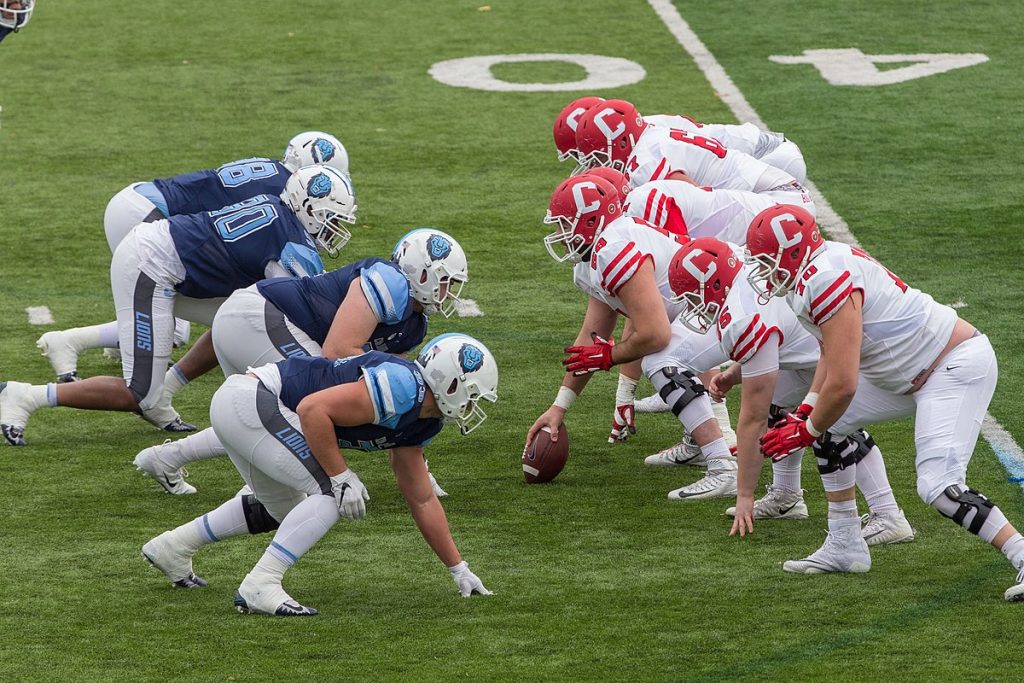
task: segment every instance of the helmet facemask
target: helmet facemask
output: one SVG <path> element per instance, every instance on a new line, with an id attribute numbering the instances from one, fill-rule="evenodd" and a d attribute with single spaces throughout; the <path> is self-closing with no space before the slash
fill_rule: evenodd
<path id="1" fill-rule="evenodd" d="M 768 254 L 753 255 L 747 248 L 744 254 L 744 261 L 749 267 L 747 278 L 751 286 L 758 295 L 758 302 L 763 305 L 768 303 L 772 297 L 784 297 L 792 290 L 795 284 L 797 272 L 802 271 L 808 259 L 808 255 L 804 256 L 796 272 L 791 272 L 780 265 L 784 248 L 780 247 L 774 257 Z"/>
<path id="2" fill-rule="evenodd" d="M 686 292 L 671 298 L 672 303 L 684 305 L 680 318 L 685 327 L 699 334 L 705 334 L 716 324 L 719 316 L 720 308 L 718 302 L 708 302 L 703 299 L 705 283 L 701 283 L 699 292 Z"/>
<path id="3" fill-rule="evenodd" d="M 565 216 L 553 216 L 549 210 L 544 220 L 544 224 L 557 224 L 560 229 L 556 230 L 545 237 L 544 242 L 550 256 L 558 263 L 569 262 L 575 264 L 582 262 L 588 253 L 592 242 L 588 242 L 584 235 L 576 232 L 578 226 L 581 219 L 578 214 L 573 220 Z M 599 223 L 594 234 L 594 240 L 596 240 L 604 226 L 604 219 L 591 216 L 587 221 L 595 221 Z M 555 245 L 561 245 L 565 252 L 560 256 L 555 250 Z"/>
<path id="4" fill-rule="evenodd" d="M 450 334 L 441 336 L 428 344 L 416 361 L 446 423 L 456 423 L 463 435 L 470 433 L 486 420 L 486 414 L 481 405 L 482 401 L 496 402 L 497 371 L 490 353 L 477 341 L 464 335 Z"/>
<path id="5" fill-rule="evenodd" d="M 22 0 L 20 3 L 20 9 L 9 8 L 10 2 L 6 0 L 0 1 L 0 26 L 14 30 L 18 30 L 28 24 L 34 9 L 34 0 Z"/>
<path id="6" fill-rule="evenodd" d="M 312 234 L 317 247 L 333 258 L 337 257 L 342 249 L 351 238 L 351 233 L 344 224 L 355 224 L 355 206 L 350 214 L 343 214 L 325 207 L 314 209 L 307 204 L 306 212 L 312 223 L 307 222 L 307 230 Z"/>

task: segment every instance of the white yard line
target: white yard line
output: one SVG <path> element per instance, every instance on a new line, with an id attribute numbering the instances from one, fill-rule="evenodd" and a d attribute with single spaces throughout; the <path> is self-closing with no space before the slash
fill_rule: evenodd
<path id="1" fill-rule="evenodd" d="M 36 306 L 26 308 L 25 310 L 28 316 L 29 323 L 33 325 L 45 325 L 54 324 L 55 321 L 49 308 L 45 306 Z"/>
<path id="2" fill-rule="evenodd" d="M 650 5 L 682 47 L 693 59 L 708 81 L 719 98 L 725 103 L 740 122 L 751 122 L 763 129 L 770 130 L 728 75 L 722 66 L 693 31 L 670 0 L 647 0 Z M 991 414 L 986 414 L 981 433 L 1011 476 L 1024 490 L 1024 450 Z M 827 232 L 831 239 L 856 246 L 860 246 L 845 220 L 837 214 L 814 184 L 809 179 L 805 184 L 814 199 L 817 221 Z"/>

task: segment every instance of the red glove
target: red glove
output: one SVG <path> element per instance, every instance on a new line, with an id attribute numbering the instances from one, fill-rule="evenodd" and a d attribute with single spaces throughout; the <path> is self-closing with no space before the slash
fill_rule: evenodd
<path id="1" fill-rule="evenodd" d="M 793 412 L 794 415 L 799 418 L 805 420 L 809 417 L 812 411 L 814 406 L 810 404 L 806 403 L 801 403 Z"/>
<path id="2" fill-rule="evenodd" d="M 787 457 L 802 450 L 813 443 L 817 438 L 808 431 L 807 420 L 790 413 L 782 423 L 768 430 L 761 438 L 760 443 L 763 454 L 774 462 L 778 462 Z"/>
<path id="3" fill-rule="evenodd" d="M 613 416 L 613 425 L 608 439 L 608 443 L 616 443 L 625 442 L 631 435 L 636 434 L 635 419 L 635 406 L 631 403 L 616 406 Z"/>
<path id="4" fill-rule="evenodd" d="M 608 370 L 615 364 L 612 358 L 612 350 L 614 346 L 614 340 L 606 340 L 592 332 L 593 345 L 571 346 L 565 348 L 565 352 L 570 355 L 562 361 L 567 370 L 577 376 L 589 374 L 599 370 Z"/>

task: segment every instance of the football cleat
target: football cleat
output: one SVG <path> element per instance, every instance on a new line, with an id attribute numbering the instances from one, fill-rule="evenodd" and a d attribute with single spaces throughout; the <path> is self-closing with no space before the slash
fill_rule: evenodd
<path id="1" fill-rule="evenodd" d="M 313 616 L 319 614 L 316 609 L 304 606 L 298 603 L 286 593 L 279 582 L 263 575 L 256 574 L 255 570 L 247 575 L 235 593 L 234 604 L 239 613 L 253 613 L 287 617 L 296 617 Z"/>
<path id="2" fill-rule="evenodd" d="M 27 391 L 32 385 L 25 383 L 13 382 L 0 382 L 0 429 L 6 442 L 13 446 L 25 446 L 24 430 L 32 410 L 28 405 L 29 399 Z"/>
<path id="3" fill-rule="evenodd" d="M 669 407 L 657 392 L 645 398 L 634 401 L 634 410 L 638 413 L 652 413 L 669 412 Z"/>
<path id="4" fill-rule="evenodd" d="M 753 516 L 755 520 L 768 519 L 806 519 L 808 515 L 808 509 L 803 497 L 803 491 L 794 492 L 784 488 L 768 484 L 765 495 L 761 498 L 754 501 Z M 735 517 L 736 507 L 728 507 L 725 514 L 730 517 Z"/>
<path id="5" fill-rule="evenodd" d="M 710 473 L 703 478 L 691 484 L 669 492 L 668 496 L 669 500 L 699 500 L 715 498 L 734 497 L 737 490 L 736 473 L 732 471 Z"/>
<path id="6" fill-rule="evenodd" d="M 915 532 L 906 519 L 903 511 L 900 509 L 893 513 L 870 513 L 862 516 L 863 527 L 862 535 L 868 545 L 895 544 L 912 542 L 915 537 Z"/>
<path id="7" fill-rule="evenodd" d="M 173 495 L 184 495 L 196 493 L 196 488 L 183 479 L 189 475 L 184 468 L 174 469 L 167 465 L 161 456 L 166 449 L 175 447 L 169 438 L 162 444 L 144 449 L 137 454 L 133 462 L 136 468 L 147 476 L 154 478 L 163 488 L 167 492 Z"/>
<path id="8" fill-rule="evenodd" d="M 51 331 L 44 334 L 36 341 L 36 345 L 40 350 L 42 355 L 46 357 L 57 376 L 57 382 L 74 381 L 77 377 L 76 369 L 79 349 L 70 343 L 70 337 L 65 331 Z"/>
<path id="9" fill-rule="evenodd" d="M 1011 602 L 1020 602 L 1024 601 L 1024 567 L 1022 567 L 1020 572 L 1017 577 L 1017 584 L 1008 588 L 1004 593 L 1004 600 Z"/>
<path id="10" fill-rule="evenodd" d="M 145 543 L 141 550 L 142 556 L 155 568 L 161 571 L 171 582 L 174 587 L 187 589 L 205 587 L 208 582 L 194 573 L 192 563 L 192 555 L 175 543 L 173 532 L 167 531 Z"/>
<path id="11" fill-rule="evenodd" d="M 186 422 L 181 419 L 179 415 L 168 424 L 162 427 L 163 431 L 174 433 L 183 433 L 196 432 L 198 428 L 194 425 Z"/>
<path id="12" fill-rule="evenodd" d="M 684 436 L 682 441 L 655 454 L 646 457 L 644 461 L 645 465 L 654 466 L 679 466 L 683 465 L 698 466 L 707 466 L 707 460 L 699 446 L 688 436 Z"/>
<path id="13" fill-rule="evenodd" d="M 809 574 L 837 572 L 842 573 L 865 573 L 871 568 L 871 559 L 867 544 L 861 535 L 858 523 L 828 531 L 824 544 L 816 551 L 804 559 L 783 562 L 783 570 L 787 572 Z"/>

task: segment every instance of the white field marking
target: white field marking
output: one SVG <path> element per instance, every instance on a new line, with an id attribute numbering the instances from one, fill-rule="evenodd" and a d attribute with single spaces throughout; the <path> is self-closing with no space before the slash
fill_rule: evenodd
<path id="1" fill-rule="evenodd" d="M 954 53 L 867 55 L 855 48 L 843 49 L 821 49 L 805 50 L 802 55 L 794 56 L 773 55 L 768 58 L 772 62 L 785 65 L 808 64 L 815 66 L 826 81 L 834 86 L 881 86 L 913 80 L 987 62 L 990 58 L 980 53 Z M 879 70 L 876 64 L 909 62 L 913 64 L 898 68 Z"/>
<path id="2" fill-rule="evenodd" d="M 650 5 L 686 52 L 690 55 L 709 82 L 715 92 L 739 121 L 753 123 L 764 130 L 768 128 L 712 54 L 692 30 L 669 0 L 648 0 Z M 1024 450 L 992 415 L 986 412 L 981 431 L 982 435 L 1007 469 L 1014 481 L 1024 476 Z M 844 220 L 834 211 L 820 191 L 809 180 L 804 184 L 810 192 L 815 203 L 817 220 L 833 240 L 856 246 L 860 246 Z M 1023 490 L 1024 482 L 1018 482 Z"/>
<path id="3" fill-rule="evenodd" d="M 642 66 L 628 59 L 596 55 L 578 54 L 539 53 L 480 56 L 449 60 L 436 63 L 429 69 L 429 73 L 435 80 L 450 86 L 492 91 L 515 92 L 547 92 L 608 89 L 626 86 L 641 81 L 647 74 Z M 587 71 L 586 77 L 577 81 L 557 83 L 518 83 L 501 80 L 492 75 L 491 69 L 496 63 L 566 62 L 578 65 Z"/>
<path id="4" fill-rule="evenodd" d="M 471 299 L 467 299 L 456 302 L 456 312 L 459 317 L 482 317 L 484 314 L 475 301 Z"/>
<path id="5" fill-rule="evenodd" d="M 949 304 L 950 307 L 954 309 L 961 309 L 966 307 L 969 305 L 961 299 L 959 299 Z"/>
<path id="6" fill-rule="evenodd" d="M 25 308 L 28 317 L 29 323 L 33 325 L 47 325 L 56 323 L 49 308 L 45 306 L 34 306 Z"/>

